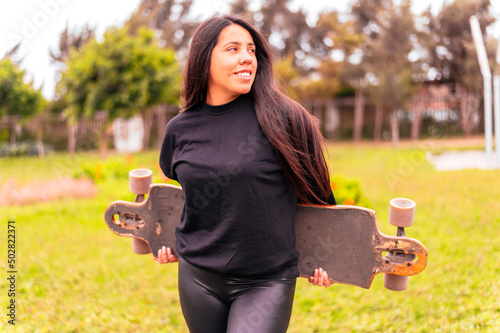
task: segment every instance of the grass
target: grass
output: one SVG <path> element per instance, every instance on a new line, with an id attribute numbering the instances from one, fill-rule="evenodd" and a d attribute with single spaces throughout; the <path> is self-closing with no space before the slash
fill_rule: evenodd
<path id="1" fill-rule="evenodd" d="M 429 250 L 428 267 L 420 274 L 411 278 L 409 289 L 402 292 L 391 292 L 382 287 L 382 276 L 377 276 L 369 290 L 345 285 L 335 285 L 327 289 L 313 287 L 303 279 L 299 279 L 289 332 L 499 332 L 500 325 L 500 170 L 472 170 L 437 172 L 426 162 L 424 146 L 401 146 L 400 150 L 382 146 L 333 144 L 329 147 L 331 174 L 358 179 L 377 216 L 382 232 L 393 236 L 396 229 L 387 223 L 389 200 L 395 197 L 408 197 L 417 202 L 415 225 L 407 230 L 408 236 L 419 239 Z M 15 218 L 17 235 L 17 319 L 15 329 L 7 323 L 8 282 L 4 277 L 0 281 L 1 327 L 3 331 L 30 332 L 187 332 L 178 302 L 176 265 L 157 265 L 149 255 L 142 256 L 131 253 L 130 239 L 116 237 L 106 226 L 103 220 L 104 209 L 114 200 L 133 200 L 126 179 L 109 178 L 96 184 L 100 194 L 90 199 L 66 198 L 51 202 L 21 206 L 0 207 L 4 231 L 0 235 L 0 244 L 6 244 L 7 221 Z M 54 154 L 42 160 L 34 158 L 0 159 L 0 183 L 11 177 L 21 184 L 37 179 L 52 179 L 77 173 L 83 162 L 99 162 L 97 155 L 86 153 L 73 156 Z M 157 152 L 133 154 L 133 161 L 124 155 L 112 156 L 135 167 L 148 167 L 154 170 L 155 181 L 161 180 L 157 166 Z M 0 265 L 3 271 L 7 272 L 6 249 L 4 248 Z"/>

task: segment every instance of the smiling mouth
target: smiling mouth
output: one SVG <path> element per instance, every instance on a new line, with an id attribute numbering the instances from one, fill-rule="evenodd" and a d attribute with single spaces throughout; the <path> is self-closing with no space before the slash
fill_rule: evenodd
<path id="1" fill-rule="evenodd" d="M 241 71 L 243 72 L 238 72 L 233 74 L 239 77 L 245 78 L 249 78 L 251 77 L 251 73 L 246 71 Z"/>

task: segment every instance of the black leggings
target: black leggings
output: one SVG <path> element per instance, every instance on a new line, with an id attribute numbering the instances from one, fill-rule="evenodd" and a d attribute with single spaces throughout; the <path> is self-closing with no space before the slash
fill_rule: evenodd
<path id="1" fill-rule="evenodd" d="M 296 279 L 240 279 L 223 277 L 200 269 L 179 258 L 179 292 L 182 311 L 190 333 L 278 333 L 287 331 L 292 311 Z"/>

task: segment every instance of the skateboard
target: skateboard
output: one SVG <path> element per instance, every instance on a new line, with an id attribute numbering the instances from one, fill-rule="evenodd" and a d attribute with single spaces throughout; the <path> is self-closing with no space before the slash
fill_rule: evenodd
<path id="1" fill-rule="evenodd" d="M 406 237 L 404 228 L 414 224 L 415 203 L 408 199 L 398 198 L 391 200 L 389 210 L 389 223 L 398 227 L 397 236 L 388 236 L 381 233 L 376 222 L 375 211 L 363 207 L 338 205 L 332 206 L 301 204 L 297 205 L 296 224 L 296 249 L 299 253 L 298 269 L 301 277 L 313 276 L 314 269 L 321 267 L 328 272 L 330 282 L 353 285 L 369 289 L 376 274 L 384 273 L 384 286 L 389 289 L 399 291 L 407 288 L 409 276 L 417 274 L 426 268 L 428 254 L 426 248 L 418 240 Z M 110 204 L 105 212 L 105 222 L 112 231 L 121 236 L 132 237 L 133 252 L 138 254 L 157 253 L 162 246 L 170 247 L 174 255 L 178 255 L 175 249 L 175 227 L 180 223 L 185 200 L 184 193 L 180 187 L 166 184 L 152 184 L 152 171 L 145 169 L 135 169 L 130 172 L 129 177 L 130 191 L 136 195 L 136 202 L 116 201 Z"/>

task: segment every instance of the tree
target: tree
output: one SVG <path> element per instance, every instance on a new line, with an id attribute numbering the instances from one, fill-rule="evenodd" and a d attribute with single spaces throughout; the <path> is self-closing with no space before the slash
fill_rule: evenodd
<path id="1" fill-rule="evenodd" d="M 325 44 L 321 32 L 307 22 L 307 16 L 302 10 L 294 11 L 290 9 L 291 0 L 263 0 L 255 1 L 254 3 L 258 9 L 254 11 L 250 10 L 249 1 L 235 0 L 231 3 L 231 13 L 239 15 L 245 18 L 251 22 L 267 37 L 268 41 L 272 47 L 277 61 L 284 61 L 291 64 L 301 77 L 306 79 L 311 72 L 315 72 L 319 64 L 319 59 L 327 59 L 329 50 Z"/>
<path id="2" fill-rule="evenodd" d="M 67 25 L 61 34 L 60 33 L 58 49 L 56 51 L 50 50 L 49 52 L 52 62 L 57 63 L 64 63 L 67 58 L 69 57 L 71 50 L 75 49 L 77 50 L 81 48 L 89 42 L 95 38 L 95 28 L 88 25 L 86 25 L 78 32 L 75 28 L 72 32 Z"/>
<path id="3" fill-rule="evenodd" d="M 354 31 L 354 25 L 351 21 L 343 22 L 339 19 L 339 13 L 335 11 L 320 14 L 315 26 L 311 27 L 311 31 L 321 43 L 325 51 L 314 55 L 318 65 L 309 70 L 309 76 L 302 79 L 299 88 L 299 99 L 312 99 L 316 98 L 329 99 L 335 96 L 346 82 L 343 80 L 347 69 L 350 67 L 349 59 L 355 49 L 360 43 L 362 39 L 361 35 Z"/>
<path id="4" fill-rule="evenodd" d="M 2 59 L 3 60 L 7 58 L 9 58 L 14 65 L 19 66 L 22 61 L 23 60 L 19 60 L 15 61 L 14 58 L 17 54 L 21 45 L 21 42 L 20 42 L 15 45 L 8 51 L 6 53 Z"/>
<path id="5" fill-rule="evenodd" d="M 240 16 L 252 22 L 254 21 L 254 17 L 255 13 L 249 9 L 249 2 L 246 0 L 234 0 L 231 4 L 230 12 L 233 14 Z"/>
<path id="6" fill-rule="evenodd" d="M 365 41 L 362 45 L 362 60 L 359 65 L 365 74 L 364 78 L 370 97 L 377 106 L 376 118 L 375 139 L 380 139 L 383 110 L 387 109 L 391 111 L 393 139 L 393 143 L 397 145 L 398 137 L 396 111 L 404 108 L 418 88 L 413 75 L 419 68 L 409 60 L 409 55 L 415 49 L 416 33 L 414 19 L 410 9 L 411 0 L 403 0 L 396 6 L 392 0 L 358 0 L 352 7 L 352 12 L 356 20 L 359 32 L 365 34 Z M 362 110 L 358 110 L 355 121 L 357 125 L 354 132 L 354 139 L 358 141 L 361 137 L 362 119 Z"/>
<path id="7" fill-rule="evenodd" d="M 328 48 L 328 58 L 322 60 L 318 72 L 321 76 L 323 82 L 330 88 L 328 92 L 330 97 L 335 95 L 343 87 L 356 87 L 355 104 L 355 116 L 356 124 L 355 128 L 361 128 L 362 112 L 365 104 L 364 93 L 366 82 L 364 69 L 360 66 L 357 58 L 360 51 L 365 42 L 365 36 L 358 31 L 354 21 L 348 21 L 342 22 L 337 11 L 320 14 L 316 27 L 317 32 L 322 38 L 323 42 Z"/>
<path id="8" fill-rule="evenodd" d="M 41 111 L 44 108 L 45 102 L 40 90 L 36 90 L 33 86 L 33 82 L 25 83 L 24 81 L 25 71 L 16 66 L 8 57 L 0 60 L 0 117 L 8 116 L 10 119 L 10 138 L 11 144 L 16 144 L 16 128 L 19 121 L 25 120 Z"/>
<path id="9" fill-rule="evenodd" d="M 49 54 L 52 62 L 61 65 L 61 71 L 64 67 L 64 63 L 69 57 L 72 50 L 78 50 L 95 38 L 95 28 L 88 25 L 86 25 L 78 32 L 76 28 L 71 31 L 67 25 L 60 35 L 58 47 L 56 50 L 49 50 Z M 72 119 L 69 119 L 68 124 L 68 148 L 70 155 L 76 151 L 76 146 L 78 127 L 78 123 Z M 64 107 L 57 95 L 56 98 L 50 102 L 48 109 L 48 113 L 56 113 L 61 111 Z"/>
<path id="10" fill-rule="evenodd" d="M 130 33 L 135 34 L 142 27 L 146 27 L 155 31 L 158 33 L 159 45 L 174 50 L 180 59 L 184 59 L 187 55 L 190 40 L 200 22 L 193 20 L 189 15 L 194 0 L 142 0 L 137 10 L 131 15 L 126 24 L 130 27 Z"/>
<path id="11" fill-rule="evenodd" d="M 112 120 L 120 117 L 129 118 L 141 112 L 145 113 L 150 112 L 151 107 L 162 102 L 172 104 L 177 104 L 179 100 L 180 78 L 181 80 L 180 67 L 172 50 L 159 48 L 153 31 L 145 28 L 138 29 L 136 36 L 131 36 L 127 27 L 119 28 L 112 28 L 104 33 L 104 39 L 101 43 L 94 39 L 79 50 L 73 50 L 66 62 L 66 68 L 62 73 L 62 78 L 58 85 L 57 89 L 65 106 L 65 112 L 76 120 L 80 119 L 84 116 L 93 117 L 100 111 L 107 111 L 107 124 L 101 131 L 101 157 L 105 156 L 108 140 L 106 133 L 106 128 Z"/>
<path id="12" fill-rule="evenodd" d="M 306 61 L 309 57 L 318 58 L 325 58 L 328 54 L 328 50 L 322 40 L 322 36 L 317 34 L 315 29 L 307 23 L 306 14 L 301 10 L 294 12 L 288 8 L 290 0 L 263 0 L 259 14 L 257 18 L 262 18 L 259 20 L 255 20 L 258 27 L 269 38 L 269 42 L 273 45 L 279 57 L 283 57 L 287 55 L 294 55 L 295 59 L 295 65 L 302 69 L 307 71 L 310 67 Z"/>
<path id="13" fill-rule="evenodd" d="M 421 31 L 428 36 L 423 42 L 423 46 L 426 51 L 425 61 L 428 65 L 429 71 L 433 72 L 436 80 L 440 82 L 452 82 L 455 86 L 455 91 L 460 100 L 461 118 L 461 126 L 466 136 L 471 135 L 478 123 L 474 119 L 478 116 L 482 87 L 482 79 L 470 27 L 469 18 L 473 15 L 477 15 L 484 36 L 486 34 L 486 30 L 495 20 L 490 11 L 490 0 L 456 0 L 444 5 L 441 11 L 434 16 L 429 9 L 423 15 L 425 24 Z M 495 51 L 492 39 L 486 39 L 486 44 L 490 60 L 494 58 Z"/>

